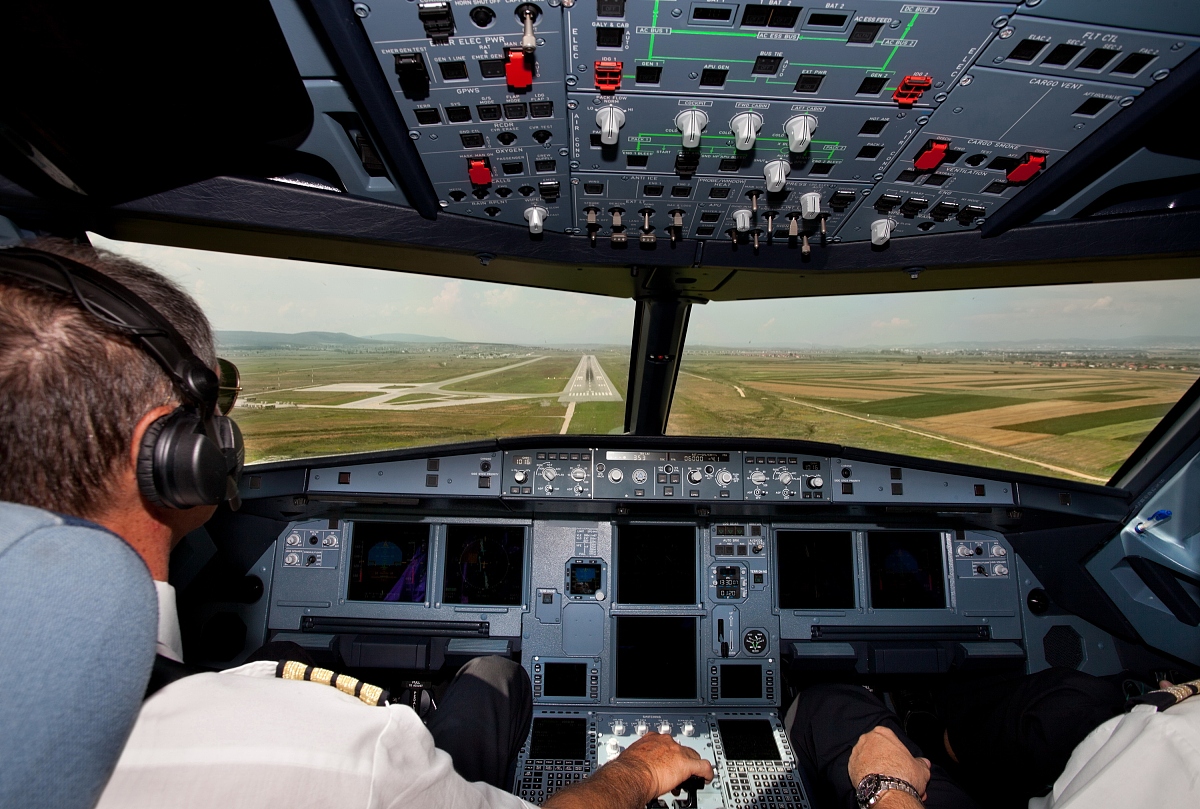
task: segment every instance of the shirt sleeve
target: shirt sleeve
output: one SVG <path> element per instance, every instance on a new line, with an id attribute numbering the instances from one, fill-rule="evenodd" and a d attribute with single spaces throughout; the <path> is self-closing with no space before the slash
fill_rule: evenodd
<path id="1" fill-rule="evenodd" d="M 468 782 L 455 771 L 449 754 L 435 747 L 433 739 L 416 714 L 403 706 L 389 706 L 390 717 L 376 744 L 370 803 L 371 809 L 409 809 L 415 805 L 426 809 L 533 809 L 532 805 L 507 792 L 482 782 Z"/>

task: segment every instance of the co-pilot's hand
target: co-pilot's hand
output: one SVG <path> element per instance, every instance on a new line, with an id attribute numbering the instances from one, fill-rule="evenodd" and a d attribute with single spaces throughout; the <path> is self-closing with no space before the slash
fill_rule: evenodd
<path id="1" fill-rule="evenodd" d="M 917 789 L 923 802 L 926 797 L 926 788 L 932 771 L 929 759 L 914 757 L 891 730 L 885 727 L 876 727 L 867 733 L 860 736 L 852 751 L 848 767 L 851 783 L 856 788 L 865 776 L 873 773 L 890 776 L 904 780 Z"/>
<path id="2" fill-rule="evenodd" d="M 698 776 L 709 782 L 714 776 L 712 764 L 700 756 L 695 750 L 677 743 L 668 735 L 649 732 L 624 750 L 616 761 L 624 765 L 639 766 L 649 773 L 647 784 L 648 793 L 643 803 L 647 803 L 661 795 L 675 790 L 690 777 Z"/>

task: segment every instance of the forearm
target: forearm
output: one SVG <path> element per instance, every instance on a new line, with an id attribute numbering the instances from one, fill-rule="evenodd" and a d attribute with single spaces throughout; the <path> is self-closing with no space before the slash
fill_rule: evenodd
<path id="1" fill-rule="evenodd" d="M 653 778 L 648 769 L 636 763 L 617 759 L 606 764 L 588 779 L 556 793 L 543 804 L 544 809 L 642 809 L 654 796 L 647 796 Z"/>

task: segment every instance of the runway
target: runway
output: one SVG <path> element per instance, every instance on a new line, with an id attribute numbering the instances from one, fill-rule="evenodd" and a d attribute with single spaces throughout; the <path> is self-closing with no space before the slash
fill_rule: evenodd
<path id="1" fill-rule="evenodd" d="M 559 402 L 589 402 L 622 401 L 622 398 L 606 375 L 597 359 L 594 355 L 583 355 L 573 375 L 559 398 Z"/>

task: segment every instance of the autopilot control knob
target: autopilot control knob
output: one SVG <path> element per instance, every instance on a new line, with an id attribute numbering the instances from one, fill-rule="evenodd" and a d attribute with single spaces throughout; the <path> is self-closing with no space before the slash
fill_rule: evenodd
<path id="1" fill-rule="evenodd" d="M 587 476 L 586 470 L 581 467 L 577 467 L 571 470 L 570 477 L 577 482 L 581 482 L 585 480 Z"/>
<path id="2" fill-rule="evenodd" d="M 686 148 L 697 148 L 700 144 L 701 134 L 708 124 L 708 116 L 704 111 L 692 108 L 680 112 L 675 119 L 675 125 L 682 134 L 682 145 Z"/>
<path id="3" fill-rule="evenodd" d="M 648 473 L 643 469 L 634 469 L 632 476 L 633 482 L 639 485 L 646 483 L 648 479 Z"/>
<path id="4" fill-rule="evenodd" d="M 694 722 L 690 721 L 684 721 L 681 728 L 682 735 L 689 737 L 694 736 L 696 731 Z"/>
<path id="5" fill-rule="evenodd" d="M 785 186 L 787 177 L 791 171 L 791 166 L 789 162 L 784 160 L 775 160 L 766 163 L 763 170 L 766 183 L 766 190 L 770 193 L 775 193 L 783 190 Z"/>
<path id="6" fill-rule="evenodd" d="M 623 473 L 620 468 L 614 467 L 608 472 L 608 478 L 613 484 L 620 483 L 623 479 Z"/>
<path id="7" fill-rule="evenodd" d="M 528 473 L 524 470 L 515 470 L 513 475 L 514 481 L 518 484 L 524 484 L 528 479 Z"/>
<path id="8" fill-rule="evenodd" d="M 746 232 L 751 229 L 752 219 L 752 212 L 748 209 L 739 209 L 734 212 L 735 225 L 737 232 Z"/>
<path id="9" fill-rule="evenodd" d="M 815 192 L 807 192 L 800 197 L 800 202 L 801 214 L 804 219 L 809 220 L 817 218 L 821 213 L 821 197 L 819 193 Z"/>
<path id="10" fill-rule="evenodd" d="M 612 726 L 612 733 L 616 736 L 624 736 L 627 731 L 627 728 L 625 724 L 622 720 L 618 719 L 613 721 Z"/>
<path id="11" fill-rule="evenodd" d="M 635 730 L 635 734 L 639 737 L 643 736 L 649 732 L 649 726 L 647 722 L 642 720 L 637 723 Z"/>
<path id="12" fill-rule="evenodd" d="M 813 476 L 808 479 L 807 484 L 811 489 L 821 489 L 824 485 L 824 479 L 820 476 Z"/>
<path id="13" fill-rule="evenodd" d="M 529 230 L 531 234 L 539 234 L 543 232 L 544 223 L 548 213 L 547 209 L 541 206 L 533 206 L 524 210 L 524 217 L 528 224 Z"/>
<path id="14" fill-rule="evenodd" d="M 888 243 L 890 239 L 890 234 L 895 225 L 893 220 L 884 218 L 875 220 L 871 223 L 870 230 L 870 243 L 876 246 L 882 246 Z"/>
<path id="15" fill-rule="evenodd" d="M 786 485 L 790 484 L 793 479 L 793 475 L 789 472 L 785 471 L 780 474 L 779 479 L 782 485 Z"/>
<path id="16" fill-rule="evenodd" d="M 541 475 L 545 481 L 553 481 L 557 476 L 557 471 L 552 467 L 546 467 L 541 470 Z"/>
<path id="17" fill-rule="evenodd" d="M 613 145 L 618 142 L 619 130 L 624 126 L 626 118 L 623 110 L 613 105 L 606 105 L 598 110 L 596 114 L 596 122 L 601 131 L 601 143 L 605 145 Z"/>
<path id="18" fill-rule="evenodd" d="M 733 478 L 732 473 L 725 469 L 721 469 L 716 474 L 716 480 L 719 486 L 727 486 L 732 482 Z"/>
<path id="19" fill-rule="evenodd" d="M 817 127 L 817 119 L 811 115 L 798 115 L 788 120 L 784 127 L 788 139 L 789 151 L 799 153 L 807 150 Z"/>
<path id="20" fill-rule="evenodd" d="M 745 112 L 734 116 L 730 121 L 730 128 L 734 135 L 736 149 L 740 151 L 753 149 L 757 135 L 763 124 L 763 119 L 760 114 L 753 112 Z"/>
<path id="21" fill-rule="evenodd" d="M 755 470 L 749 475 L 750 479 L 756 486 L 760 486 L 766 483 L 768 479 L 766 473 L 761 470 Z"/>
<path id="22" fill-rule="evenodd" d="M 670 735 L 672 731 L 672 727 L 669 721 L 664 720 L 657 726 L 657 732 L 666 735 Z"/>
<path id="23" fill-rule="evenodd" d="M 703 478 L 702 470 L 696 469 L 688 471 L 687 478 L 689 483 L 694 484 L 700 484 Z"/>

